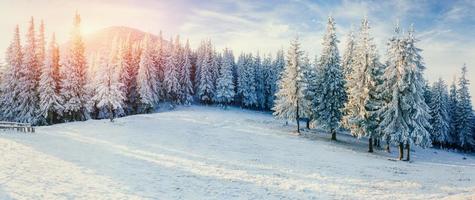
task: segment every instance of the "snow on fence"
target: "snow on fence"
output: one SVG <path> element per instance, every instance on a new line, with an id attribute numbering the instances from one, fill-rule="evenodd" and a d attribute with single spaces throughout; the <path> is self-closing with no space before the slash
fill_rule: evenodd
<path id="1" fill-rule="evenodd" d="M 34 133 L 35 132 L 34 128 L 31 124 L 27 123 L 20 123 L 14 122 L 0 121 L 0 129 L 7 130 L 15 130 L 21 132 L 30 132 Z"/>

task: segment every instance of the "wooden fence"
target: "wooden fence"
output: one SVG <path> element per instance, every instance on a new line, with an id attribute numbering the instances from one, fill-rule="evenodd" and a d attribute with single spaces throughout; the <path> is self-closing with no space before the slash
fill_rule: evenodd
<path id="1" fill-rule="evenodd" d="M 31 124 L 27 123 L 8 122 L 5 121 L 0 121 L 0 129 L 7 130 L 15 130 L 21 132 L 29 132 L 34 133 L 35 131 L 34 127 Z"/>

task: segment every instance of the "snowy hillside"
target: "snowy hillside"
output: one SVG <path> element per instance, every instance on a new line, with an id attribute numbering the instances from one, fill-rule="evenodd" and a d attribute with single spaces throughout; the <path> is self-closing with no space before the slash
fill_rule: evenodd
<path id="1" fill-rule="evenodd" d="M 93 120 L 39 127 L 34 135 L 0 131 L 0 199 L 235 199 L 431 199 L 469 199 L 475 196 L 475 156 L 430 149 L 415 149 L 412 163 L 387 160 L 397 156 L 378 151 L 373 154 L 366 153 L 366 143 L 348 136 L 338 135 L 340 142 L 330 142 L 327 134 L 305 132 L 305 138 L 290 134 L 295 128 L 273 119 L 270 114 L 232 108 L 226 111 L 213 107 L 194 106 L 179 108 L 173 111 L 144 115 L 138 115 L 121 118 L 112 123 L 107 120 Z"/>

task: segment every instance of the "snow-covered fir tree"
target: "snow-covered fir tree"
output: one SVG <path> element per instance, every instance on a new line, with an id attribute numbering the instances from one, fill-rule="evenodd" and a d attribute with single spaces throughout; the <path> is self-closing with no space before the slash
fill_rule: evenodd
<path id="1" fill-rule="evenodd" d="M 271 54 L 267 54 L 269 55 L 264 56 L 262 63 L 263 76 L 264 90 L 264 109 L 267 110 L 271 109 L 273 105 L 273 101 L 275 99 L 271 96 L 275 94 L 274 89 L 275 91 L 274 85 L 279 80 L 274 78 L 275 69 L 272 62 L 272 58 Z"/>
<path id="2" fill-rule="evenodd" d="M 266 81 L 269 85 L 269 92 L 267 96 L 267 108 L 270 109 L 274 107 L 274 103 L 276 98 L 276 94 L 278 90 L 279 86 L 278 85 L 279 79 L 280 81 L 281 74 L 285 66 L 285 62 L 284 51 L 283 49 L 279 49 L 276 54 L 276 58 L 272 62 L 271 66 L 268 71 L 269 71 L 269 75 L 268 81 Z"/>
<path id="3" fill-rule="evenodd" d="M 245 107 L 251 108 L 257 105 L 256 83 L 255 76 L 256 70 L 253 66 L 254 63 L 252 54 L 241 54 L 238 60 L 237 66 L 238 68 L 238 93 L 240 97 L 241 104 Z"/>
<path id="4" fill-rule="evenodd" d="M 41 73 L 41 69 L 45 63 L 46 53 L 46 47 L 45 30 L 45 26 L 43 20 L 41 20 L 40 25 L 38 31 L 38 35 L 36 41 L 37 42 L 36 49 L 36 54 L 38 65 L 39 66 L 38 69 L 40 71 L 36 72 L 40 75 Z"/>
<path id="5" fill-rule="evenodd" d="M 396 37 L 391 40 L 388 51 L 388 65 L 385 70 L 383 87 L 391 95 L 381 111 L 383 120 L 380 125 L 382 129 L 392 143 L 399 144 L 399 159 L 403 159 L 403 145 L 406 145 L 407 153 L 406 161 L 410 159 L 410 144 L 418 145 L 422 147 L 429 147 L 431 144 L 429 118 L 430 120 L 429 108 L 426 104 L 423 96 L 425 83 L 422 75 L 424 67 L 420 51 L 415 45 L 416 40 L 412 29 L 405 38 Z"/>
<path id="6" fill-rule="evenodd" d="M 163 35 L 161 30 L 159 34 L 159 40 L 158 38 L 157 44 L 153 43 L 151 39 L 150 40 L 153 44 L 149 45 L 153 46 L 152 55 L 153 62 L 156 68 L 155 71 L 156 69 L 157 76 L 156 74 L 157 80 L 156 86 L 158 93 L 158 95 L 159 99 L 164 100 L 167 98 L 166 88 L 164 83 L 165 79 L 165 65 L 166 60 L 165 60 L 168 55 L 169 51 L 167 49 L 172 41 L 167 41 L 163 39 Z"/>
<path id="7" fill-rule="evenodd" d="M 451 147 L 457 147 L 458 137 L 456 125 L 456 121 L 457 99 L 457 95 L 456 78 L 454 77 L 449 89 L 449 95 L 447 108 L 449 119 L 449 139 L 448 141 Z"/>
<path id="8" fill-rule="evenodd" d="M 35 27 L 33 18 L 31 18 L 26 36 L 26 43 L 23 48 L 23 59 L 22 66 L 20 70 L 19 78 L 18 83 L 19 91 L 18 98 L 19 102 L 18 107 L 18 120 L 21 122 L 36 124 L 40 123 L 39 109 L 38 92 L 37 94 L 39 76 L 38 72 L 39 64 L 37 59 Z"/>
<path id="9" fill-rule="evenodd" d="M 62 113 L 63 108 L 62 104 L 62 99 L 59 93 L 60 76 L 59 75 L 60 65 L 59 60 L 60 62 L 59 48 L 56 42 L 55 35 L 53 34 L 47 51 L 44 64 L 41 69 L 41 72 L 39 85 L 40 111 L 40 115 L 44 117 L 47 123 L 51 125 L 58 120 L 58 116 Z"/>
<path id="10" fill-rule="evenodd" d="M 370 35 L 370 28 L 368 20 L 365 17 L 362 21 L 359 35 L 351 63 L 346 67 L 350 67 L 353 71 L 348 76 L 348 81 L 347 86 L 348 90 L 348 100 L 345 106 L 345 115 L 343 119 L 346 123 L 352 134 L 358 137 L 369 137 L 369 152 L 373 152 L 373 139 L 378 139 L 378 120 L 377 111 L 380 107 L 381 103 L 378 87 L 382 82 L 382 68 L 373 39 Z"/>
<path id="11" fill-rule="evenodd" d="M 17 24 L 14 30 L 13 40 L 11 42 L 7 50 L 6 55 L 6 59 L 7 63 L 5 71 L 1 78 L 1 92 L 0 98 L 1 116 L 2 120 L 11 121 L 18 121 L 18 109 L 17 111 L 19 101 L 18 100 L 18 96 L 20 88 L 18 84 L 20 73 L 22 66 L 23 56 L 20 38 L 19 28 Z"/>
<path id="12" fill-rule="evenodd" d="M 76 121 L 77 120 L 84 120 L 89 117 L 87 108 L 86 106 L 89 98 L 86 92 L 86 65 L 85 48 L 80 29 L 81 20 L 80 15 L 76 13 L 73 22 L 73 28 L 71 34 L 69 50 L 66 54 L 65 63 L 61 68 L 62 70 L 61 75 L 62 79 L 60 93 L 64 100 L 63 105 L 64 106 L 63 115 L 68 120 Z"/>
<path id="13" fill-rule="evenodd" d="M 300 80 L 299 87 L 299 96 L 303 97 L 298 101 L 301 102 L 299 108 L 299 117 L 306 120 L 307 122 L 305 127 L 309 128 L 310 122 L 313 115 L 312 100 L 314 96 L 308 96 L 311 94 L 307 91 L 311 90 L 310 88 L 315 86 L 316 77 L 316 73 L 315 69 L 312 65 L 307 54 L 302 57 L 302 63 L 299 71 L 298 78 L 299 82 Z"/>
<path id="14" fill-rule="evenodd" d="M 322 45 L 323 47 L 322 54 L 320 57 L 319 65 L 321 69 L 319 76 L 319 83 L 318 103 L 315 108 L 316 117 L 319 124 L 325 129 L 330 131 L 332 140 L 336 140 L 336 130 L 339 128 L 341 119 L 343 114 L 342 110 L 346 101 L 345 82 L 343 75 L 343 71 L 341 67 L 339 53 L 337 45 L 339 41 L 336 37 L 335 23 L 333 18 L 329 16 L 328 20 L 326 32 L 324 36 Z"/>
<path id="15" fill-rule="evenodd" d="M 259 109 L 264 109 L 265 105 L 265 90 L 264 73 L 264 69 L 262 64 L 261 57 L 259 53 L 257 53 L 257 54 L 253 59 L 253 67 L 255 70 L 256 91 L 256 107 Z"/>
<path id="16" fill-rule="evenodd" d="M 180 76 L 179 74 L 181 90 L 180 94 L 181 96 L 180 98 L 183 104 L 188 105 L 190 105 L 193 100 L 193 84 L 191 78 L 192 74 L 191 73 L 192 67 L 191 52 L 189 44 L 189 41 L 187 40 L 185 47 L 183 51 L 183 65 L 180 71 Z"/>
<path id="17" fill-rule="evenodd" d="M 197 94 L 199 98 L 202 102 L 207 104 L 212 103 L 213 98 L 215 91 L 215 87 L 213 77 L 214 79 L 213 63 L 217 61 L 215 61 L 213 49 L 210 41 L 205 43 L 205 44 L 200 60 L 198 64 L 200 65 L 198 73 L 199 73 L 198 79 L 198 83 Z"/>
<path id="18" fill-rule="evenodd" d="M 285 68 L 279 81 L 279 89 L 276 94 L 276 98 L 275 105 L 273 108 L 274 112 L 273 114 L 276 118 L 280 119 L 291 120 L 296 120 L 297 124 L 297 132 L 300 133 L 300 127 L 299 123 L 300 117 L 299 115 L 301 111 L 299 109 L 301 108 L 302 100 L 304 97 L 301 91 L 302 91 L 300 87 L 301 82 L 299 79 L 300 68 L 302 67 L 302 61 L 303 51 L 301 50 L 300 43 L 297 37 L 296 39 L 292 41 L 287 55 L 287 62 Z"/>
<path id="19" fill-rule="evenodd" d="M 119 81 L 120 75 L 120 69 L 121 65 L 120 61 L 119 42 L 116 37 L 113 43 L 108 58 L 103 57 L 101 60 L 101 64 L 98 72 L 96 76 L 97 83 L 95 95 L 93 96 L 93 100 L 97 102 L 96 107 L 107 111 L 107 115 L 112 123 L 114 118 L 118 116 L 119 112 L 122 108 L 125 98 L 121 89 L 123 83 Z"/>
<path id="20" fill-rule="evenodd" d="M 354 56 L 355 58 L 356 50 L 356 44 L 354 32 L 351 30 L 347 36 L 346 45 L 342 60 L 342 66 L 344 77 L 347 79 L 345 80 L 349 80 L 349 76 L 350 76 L 353 70 L 352 71 L 353 61 Z M 350 81 L 347 81 L 347 85 L 349 82 Z"/>
<path id="21" fill-rule="evenodd" d="M 131 35 L 129 34 L 124 42 L 120 45 L 119 54 L 119 65 L 120 75 L 119 80 L 121 83 L 121 91 L 125 98 L 124 104 L 124 108 L 125 114 L 136 114 L 138 104 L 137 99 L 138 96 L 137 91 L 137 81 L 138 63 L 135 59 L 133 49 L 133 43 L 131 40 Z"/>
<path id="22" fill-rule="evenodd" d="M 151 42 L 150 36 L 147 34 L 143 39 L 141 47 L 142 47 L 140 61 L 138 70 L 137 81 L 137 88 L 139 96 L 139 100 L 140 104 L 139 109 L 139 113 L 145 113 L 153 111 L 159 100 L 159 96 L 158 91 L 159 83 L 157 75 L 157 69 L 155 65 L 153 57 L 154 51 L 154 47 Z"/>
<path id="23" fill-rule="evenodd" d="M 449 135 L 449 117 L 447 107 L 447 100 L 448 98 L 447 87 L 444 81 L 440 77 L 433 85 L 431 89 L 431 98 L 429 106 L 430 108 L 431 119 L 430 121 L 432 128 L 430 131 L 432 138 L 433 144 L 442 147 L 447 146 L 448 141 L 450 140 Z"/>
<path id="24" fill-rule="evenodd" d="M 217 52 L 216 49 L 215 50 L 213 46 L 212 54 L 211 67 L 212 80 L 213 86 L 212 101 L 215 102 L 216 102 L 216 90 L 217 82 L 219 75 L 219 71 L 221 67 L 222 63 L 222 57 L 221 53 Z"/>
<path id="25" fill-rule="evenodd" d="M 459 147 L 465 151 L 469 150 L 474 147 L 475 143 L 472 133 L 472 129 L 473 125 L 472 123 L 473 114 L 473 110 L 471 102 L 471 97 L 469 91 L 469 81 L 467 78 L 467 68 L 464 63 L 461 73 L 458 84 L 457 97 L 457 101 L 455 115 L 455 125 Z"/>
<path id="26" fill-rule="evenodd" d="M 220 74 L 217 81 L 216 95 L 216 99 L 218 103 L 222 104 L 225 106 L 233 101 L 235 93 L 235 86 L 233 80 L 233 73 L 234 57 L 232 51 L 228 49 L 225 49 L 223 55 L 223 63 L 220 69 Z"/>
<path id="27" fill-rule="evenodd" d="M 171 38 L 164 59 L 165 64 L 164 69 L 164 85 L 166 93 L 167 99 L 174 103 L 178 103 L 179 101 L 180 88 L 179 79 L 179 68 L 178 64 L 180 64 L 180 52 L 179 41 L 174 41 L 178 44 L 173 45 L 173 41 Z"/>

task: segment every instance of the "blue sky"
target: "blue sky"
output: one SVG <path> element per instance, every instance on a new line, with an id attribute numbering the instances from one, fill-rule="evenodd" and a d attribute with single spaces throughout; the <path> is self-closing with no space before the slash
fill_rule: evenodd
<path id="1" fill-rule="evenodd" d="M 21 30 L 25 30 L 29 16 L 44 19 L 49 32 L 56 31 L 61 42 L 67 39 L 73 13 L 78 10 L 83 18 L 84 32 L 89 33 L 104 27 L 118 25 L 128 26 L 153 33 L 163 30 L 167 37 L 177 34 L 190 39 L 191 44 L 196 46 L 202 38 L 211 38 L 218 48 L 230 47 L 237 53 L 242 51 L 263 53 L 274 52 L 280 48 L 286 48 L 291 38 L 298 34 L 308 55 L 312 57 L 320 53 L 320 46 L 327 16 L 332 14 L 336 21 L 341 53 L 349 30 L 358 28 L 361 18 L 367 16 L 372 27 L 372 32 L 381 55 L 384 60 L 385 44 L 392 33 L 394 24 L 399 21 L 402 27 L 406 28 L 413 22 L 420 40 L 419 47 L 423 49 L 423 55 L 427 67 L 426 76 L 431 82 L 441 77 L 450 83 L 464 62 L 468 65 L 470 79 L 474 82 L 471 86 L 472 98 L 475 99 L 475 11 L 475 1 L 461 0 L 428 1 L 424 0 L 412 1 L 407 0 L 391 1 L 314 1 L 306 0 L 278 1 L 230 1 L 226 0 L 216 1 L 180 0 L 171 1 L 133 0 L 77 0 L 73 1 L 59 0 L 1 0 L 0 5 L 0 13 L 4 16 L 0 21 L 0 49 L 6 49 L 11 37 L 15 24 L 20 24 Z"/>

